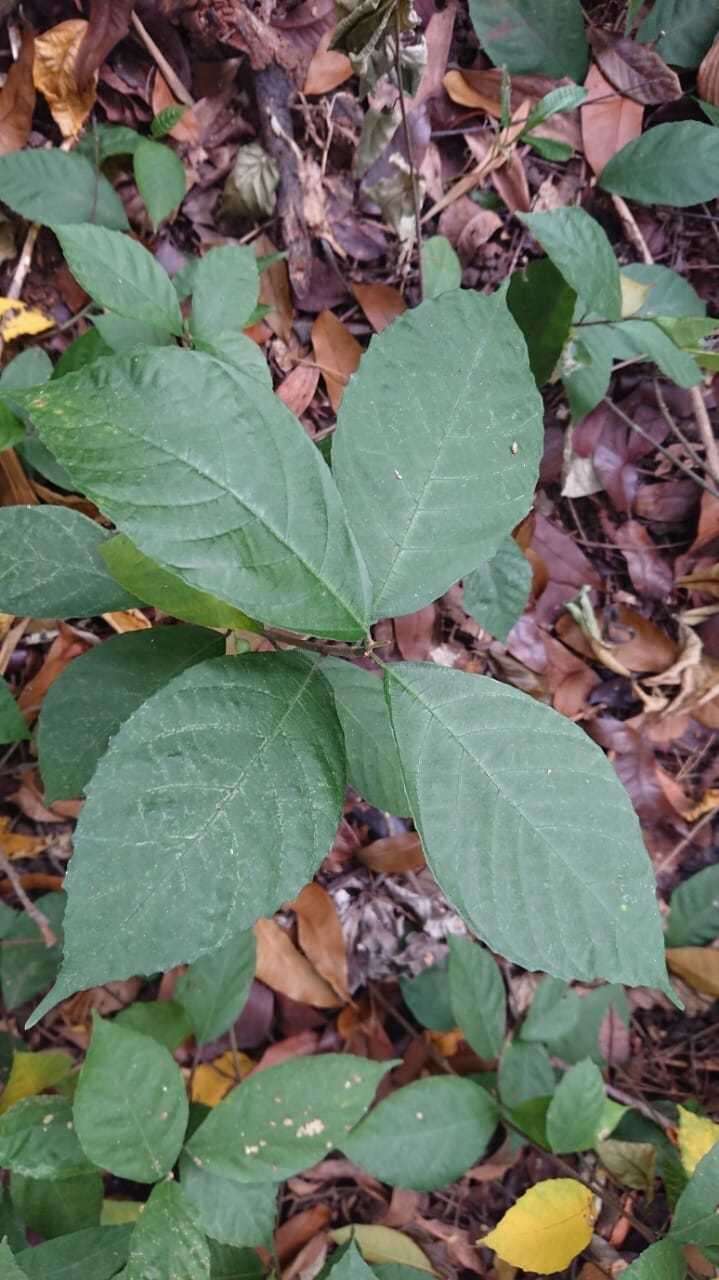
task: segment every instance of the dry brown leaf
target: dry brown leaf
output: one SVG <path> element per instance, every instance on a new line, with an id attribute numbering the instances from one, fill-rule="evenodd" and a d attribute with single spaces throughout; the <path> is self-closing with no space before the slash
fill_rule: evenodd
<path id="1" fill-rule="evenodd" d="M 345 82 L 353 74 L 352 65 L 346 54 L 329 48 L 333 32 L 327 32 L 323 37 L 309 64 L 303 90 L 306 95 L 316 95 L 329 92 Z"/>
<path id="2" fill-rule="evenodd" d="M 16 62 L 10 67 L 5 82 L 0 91 L 0 155 L 4 155 L 20 149 L 26 145 L 30 133 L 36 96 L 33 78 L 34 46 L 34 35 L 30 29 L 26 29 L 23 34 L 20 52 Z"/>
<path id="3" fill-rule="evenodd" d="M 391 286 L 379 283 L 362 284 L 353 282 L 352 287 L 354 295 L 373 329 L 378 334 L 406 310 L 406 304 L 398 289 Z"/>
<path id="4" fill-rule="evenodd" d="M 319 1203 L 291 1217 L 279 1227 L 275 1233 L 275 1250 L 280 1263 L 284 1266 L 318 1233 L 322 1231 L 330 1223 L 331 1213 L 328 1205 Z"/>
<path id="5" fill-rule="evenodd" d="M 656 50 L 629 37 L 617 36 L 593 26 L 588 33 L 594 56 L 604 76 L 624 95 L 641 104 L 651 105 L 674 101 L 681 97 L 683 92 L 679 77 L 667 65 Z"/>
<path id="6" fill-rule="evenodd" d="M 695 822 L 705 814 L 711 812 L 719 808 L 719 789 L 708 789 L 704 793 L 696 805 L 691 806 L 684 815 L 688 822 Z"/>
<path id="7" fill-rule="evenodd" d="M 299 364 L 287 374 L 283 381 L 276 389 L 276 394 L 293 413 L 299 417 L 307 410 L 315 394 L 319 380 L 320 372 L 319 367 Z"/>
<path id="8" fill-rule="evenodd" d="M 502 116 L 501 86 L 502 82 L 502 72 L 495 68 L 484 70 L 449 71 L 444 77 L 444 86 L 451 100 L 460 105 L 477 108 L 499 120 Z M 572 82 L 566 78 L 556 80 L 540 75 L 518 75 L 511 78 L 511 109 L 513 116 L 525 100 L 529 103 L 528 111 L 532 109 L 546 93 Z M 551 117 L 533 131 L 539 135 L 566 142 L 576 150 L 582 149 L 578 112 L 567 112 Z"/>
<path id="9" fill-rule="evenodd" d="M 290 291 L 288 270 L 284 258 L 273 262 L 262 271 L 260 278 L 259 302 L 271 308 L 264 318 L 263 323 L 287 344 L 290 340 L 294 314 Z M 253 242 L 258 258 L 277 254 L 277 247 L 264 232 Z"/>
<path id="10" fill-rule="evenodd" d="M 15 451 L 11 447 L 0 452 L 0 505 L 37 505 L 38 499 L 33 487 L 24 471 Z"/>
<path id="11" fill-rule="evenodd" d="M 196 147 L 201 141 L 201 127 L 193 108 L 185 106 L 179 119 L 169 132 L 169 136 L 180 142 L 186 143 Z M 158 69 L 154 78 L 152 92 L 152 109 L 155 115 L 168 108 L 182 106 L 175 98 L 170 88 Z"/>
<path id="12" fill-rule="evenodd" d="M 316 970 L 310 962 L 294 945 L 286 931 L 272 919 L 259 919 L 254 927 L 257 946 L 256 977 L 272 989 L 288 996 L 293 1000 L 320 1008 L 335 1008 L 342 1002 L 331 986 Z"/>
<path id="13" fill-rule="evenodd" d="M 709 49 L 699 67 L 697 75 L 697 84 L 698 96 L 703 100 L 715 106 L 719 105 L 719 40 L 715 40 L 714 44 Z"/>
<path id="14" fill-rule="evenodd" d="M 345 942 L 340 921 L 331 895 L 317 883 L 312 883 L 304 887 L 292 906 L 298 921 L 298 935 L 300 947 L 317 971 L 334 989 L 343 1002 L 349 1002 L 347 956 Z"/>
<path id="15" fill-rule="evenodd" d="M 371 870 L 382 874 L 397 874 L 420 870 L 426 865 L 420 837 L 417 833 L 409 832 L 380 839 L 356 850 L 356 858 Z"/>
<path id="16" fill-rule="evenodd" d="M 19 879 L 22 888 L 29 892 L 49 892 L 62 890 L 64 880 L 63 876 L 39 872 L 20 873 Z M 15 887 L 9 878 L 1 878 L 0 883 L 0 895 L 7 896 L 15 893 Z"/>
<path id="17" fill-rule="evenodd" d="M 442 212 L 439 222 L 439 232 L 446 237 L 455 248 L 465 265 L 471 265 L 477 256 L 479 250 L 503 224 L 498 214 L 493 210 L 480 208 L 469 196 L 463 196 Z"/>
<path id="18" fill-rule="evenodd" d="M 314 1238 L 307 1242 L 288 1266 L 281 1270 L 281 1280 L 313 1280 L 323 1270 L 329 1247 L 329 1233 L 325 1231 L 317 1234 Z"/>
<path id="19" fill-rule="evenodd" d="M 686 1259 L 692 1271 L 697 1277 L 708 1278 L 708 1280 L 714 1280 L 718 1273 L 714 1264 L 710 1261 L 693 1245 L 683 1245 L 683 1251 Z"/>
<path id="20" fill-rule="evenodd" d="M 79 50 L 90 24 L 83 19 L 70 19 L 51 28 L 36 38 L 33 72 L 34 85 L 46 98 L 52 115 L 64 138 L 74 138 L 80 133 L 95 102 L 97 73 L 88 76 L 84 88 L 80 89 L 76 75 L 76 64 Z"/>
<path id="21" fill-rule="evenodd" d="M 86 27 L 85 35 L 79 49 L 75 69 L 76 80 L 82 90 L 86 89 L 92 82 L 109 52 L 129 32 L 130 16 L 136 0 L 90 0 L 90 17 Z"/>
<path id="22" fill-rule="evenodd" d="M 658 765 L 656 771 L 657 780 L 667 801 L 680 816 L 686 820 L 692 807 L 691 800 L 675 777 L 669 774 Z"/>
<path id="23" fill-rule="evenodd" d="M 320 367 L 334 413 L 338 412 L 344 390 L 350 377 L 357 370 L 362 352 L 361 346 L 343 323 L 330 310 L 323 310 L 316 318 L 312 326 L 311 337 L 316 362 Z"/>
<path id="24" fill-rule="evenodd" d="M 675 661 L 677 654 L 677 644 L 660 628 L 653 622 L 627 606 L 620 605 L 604 611 L 600 616 L 604 636 L 618 660 L 633 673 L 660 673 L 666 671 Z"/>
<path id="25" fill-rule="evenodd" d="M 266 1050 L 255 1068 L 256 1073 L 278 1065 L 284 1062 L 300 1056 L 310 1056 L 318 1051 L 320 1040 L 319 1034 L 315 1030 L 307 1029 L 273 1044 Z"/>
<path id="26" fill-rule="evenodd" d="M 719 564 L 712 564 L 704 568 L 697 569 L 693 573 L 677 578 L 677 584 L 683 587 L 704 593 L 719 598 Z"/>
<path id="27" fill-rule="evenodd" d="M 225 1052 L 209 1062 L 201 1064 L 196 1067 L 191 1080 L 191 1101 L 210 1107 L 216 1106 L 234 1086 L 254 1069 L 254 1062 L 248 1055 L 230 1050 Z"/>
<path id="28" fill-rule="evenodd" d="M 667 948 L 666 958 L 669 969 L 694 989 L 704 994 L 719 997 L 719 950 L 709 947 L 684 947 L 680 948 Z"/>
<path id="29" fill-rule="evenodd" d="M 109 612 L 102 615 L 103 618 L 118 635 L 150 628 L 152 624 L 140 609 L 134 608 L 124 611 Z"/>
<path id="30" fill-rule="evenodd" d="M 595 64 L 591 65 L 585 83 L 589 95 L 580 108 L 582 136 L 582 145 L 586 159 L 595 174 L 600 173 L 612 156 L 627 143 L 641 134 L 644 114 L 644 106 L 617 93 Z"/>
<path id="31" fill-rule="evenodd" d="M 38 776 L 35 769 L 23 774 L 23 780 L 17 791 L 11 794 L 8 798 L 13 801 L 24 815 L 36 822 L 51 823 L 62 823 L 67 821 L 66 815 L 49 808 L 43 803 L 41 790 L 38 784 Z"/>
<path id="32" fill-rule="evenodd" d="M 78 639 L 72 630 L 61 622 L 59 626 L 59 633 L 51 645 L 39 670 L 23 688 L 18 699 L 18 704 L 28 723 L 32 723 L 39 713 L 44 698 L 49 688 L 71 661 L 85 652 L 89 647 L 87 643 Z"/>
<path id="33" fill-rule="evenodd" d="M 663 559 L 657 546 L 644 526 L 638 520 L 629 520 L 614 534 L 614 541 L 624 556 L 633 586 L 639 597 L 646 597 L 665 601 L 670 594 L 673 586 L 673 571 L 667 560 Z"/>
<path id="34" fill-rule="evenodd" d="M 48 846 L 48 839 L 41 837 L 36 837 L 15 833 L 10 830 L 11 819 L 3 815 L 0 819 L 0 851 L 11 860 L 33 858 L 39 856 Z"/>

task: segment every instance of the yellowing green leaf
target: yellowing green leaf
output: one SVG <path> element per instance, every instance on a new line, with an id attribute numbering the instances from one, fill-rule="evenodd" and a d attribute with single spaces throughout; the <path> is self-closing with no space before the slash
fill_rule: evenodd
<path id="1" fill-rule="evenodd" d="M 30 307 L 25 303 L 17 299 L 6 297 L 0 297 L 0 334 L 4 341 L 8 342 L 22 336 L 38 334 L 54 326 L 54 321 L 38 309 Z"/>
<path id="2" fill-rule="evenodd" d="M 4 1114 L 16 1103 L 24 1099 L 38 1094 L 52 1087 L 69 1074 L 73 1066 L 73 1059 L 61 1050 L 34 1053 L 16 1052 L 13 1059 L 10 1075 L 0 1097 L 0 1114 Z"/>
<path id="3" fill-rule="evenodd" d="M 707 947 L 667 948 L 666 959 L 670 971 L 681 978 L 694 989 L 704 994 L 719 998 L 719 950 Z"/>
<path id="4" fill-rule="evenodd" d="M 682 1164 L 689 1175 L 693 1174 L 699 1162 L 713 1147 L 719 1140 L 719 1125 L 707 1117 L 697 1116 L 692 1112 L 680 1106 L 678 1138 Z"/>
<path id="5" fill-rule="evenodd" d="M 594 1218 L 592 1192 L 575 1179 L 547 1179 L 530 1188 L 505 1214 L 496 1228 L 478 1242 L 493 1249 L 503 1260 L 515 1266 L 544 1275 L 564 1270 L 570 1263 L 590 1243 Z"/>
<path id="6" fill-rule="evenodd" d="M 428 1259 L 416 1243 L 407 1235 L 395 1229 L 377 1225 L 352 1224 L 331 1232 L 331 1239 L 338 1244 L 345 1244 L 351 1239 L 355 1240 L 365 1261 L 372 1264 L 397 1264 L 407 1266 L 432 1275 L 436 1275 Z"/>
<path id="7" fill-rule="evenodd" d="M 640 310 L 652 288 L 651 284 L 645 284 L 633 279 L 624 273 L 620 273 L 621 305 L 621 315 L 623 319 L 635 314 Z"/>

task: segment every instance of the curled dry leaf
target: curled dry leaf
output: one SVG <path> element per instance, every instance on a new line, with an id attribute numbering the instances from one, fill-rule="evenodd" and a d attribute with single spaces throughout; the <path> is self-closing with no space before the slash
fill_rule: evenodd
<path id="1" fill-rule="evenodd" d="M 697 76 L 697 84 L 698 94 L 701 99 L 715 106 L 719 106 L 719 40 L 715 40 L 700 65 Z"/>
<path id="2" fill-rule="evenodd" d="M 644 107 L 639 103 L 616 92 L 597 66 L 592 63 L 585 82 L 588 96 L 580 109 L 583 150 L 588 163 L 595 174 L 599 174 L 615 153 L 620 150 L 626 143 L 639 136 L 642 130 Z"/>
<path id="3" fill-rule="evenodd" d="M 23 34 L 19 56 L 8 72 L 5 82 L 0 91 L 0 156 L 23 148 L 27 142 L 31 128 L 36 95 L 33 78 L 34 46 L 34 35 L 28 28 Z"/>
<path id="4" fill-rule="evenodd" d="M 353 282 L 352 289 L 355 297 L 375 333 L 379 333 L 406 310 L 406 304 L 398 289 L 391 286 L 379 283 L 362 284 Z"/>
<path id="5" fill-rule="evenodd" d="M 426 863 L 419 835 L 413 831 L 376 840 L 369 845 L 357 850 L 356 858 L 371 870 L 384 874 L 395 874 L 421 870 Z"/>
<path id="6" fill-rule="evenodd" d="M 39 670 L 25 685 L 18 699 L 18 706 L 31 724 L 39 713 L 42 702 L 49 688 L 71 661 L 86 651 L 89 646 L 86 642 L 79 640 L 71 628 L 60 622 L 59 633 L 52 643 Z"/>
<path id="7" fill-rule="evenodd" d="M 89 21 L 86 25 L 84 37 L 79 47 L 75 68 L 75 76 L 81 91 L 87 89 L 110 51 L 129 32 L 130 18 L 136 0 L 91 0 Z"/>
<path id="8" fill-rule="evenodd" d="M 77 57 L 89 25 L 84 19 L 70 19 L 51 28 L 36 39 L 33 72 L 35 86 L 46 98 L 52 115 L 64 138 L 75 138 L 82 128 L 95 102 L 97 73 L 88 77 L 86 85 L 81 89 L 76 76 Z"/>
<path id="9" fill-rule="evenodd" d="M 647 45 L 627 37 L 619 37 L 594 27 L 589 32 L 589 37 L 596 61 L 604 75 L 621 93 L 641 104 L 658 104 L 676 100 L 681 97 L 683 92 L 679 78 L 667 65 L 658 53 Z"/>
<path id="10" fill-rule="evenodd" d="M 306 886 L 292 905 L 298 921 L 298 932 L 300 947 L 319 973 L 334 989 L 343 1002 L 349 1001 L 346 946 L 339 918 L 331 895 L 316 882 Z"/>
<path id="11" fill-rule="evenodd" d="M 314 321 L 311 336 L 315 359 L 321 370 L 333 410 L 338 411 L 347 382 L 358 366 L 362 351 L 360 345 L 344 324 L 330 310 L 322 310 Z"/>
<path id="12" fill-rule="evenodd" d="M 681 948 L 668 948 L 666 952 L 667 963 L 670 970 L 694 989 L 704 994 L 719 998 L 719 950 L 708 947 L 685 947 Z"/>
<path id="13" fill-rule="evenodd" d="M 286 1265 L 316 1234 L 322 1231 L 328 1226 L 331 1216 L 329 1207 L 325 1204 L 317 1204 L 294 1215 L 281 1225 L 275 1233 L 275 1250 L 278 1258 L 282 1265 Z"/>
<path id="14" fill-rule="evenodd" d="M 301 417 L 310 404 L 316 391 L 320 373 L 319 367 L 306 365 L 297 365 L 284 379 L 282 383 L 276 388 L 276 393 L 283 402 L 296 416 Z"/>
<path id="15" fill-rule="evenodd" d="M 320 1008 L 335 1008 L 341 1001 L 331 986 L 317 971 L 306 957 L 295 947 L 286 931 L 272 919 L 259 919 L 254 927 L 257 946 L 256 977 L 272 989 L 288 996 L 293 1000 Z"/>
<path id="16" fill-rule="evenodd" d="M 308 68 L 303 90 L 306 95 L 316 95 L 329 92 L 345 82 L 353 73 L 351 63 L 347 55 L 337 50 L 328 49 L 333 34 L 329 32 L 323 36 L 319 46 L 313 55 Z"/>

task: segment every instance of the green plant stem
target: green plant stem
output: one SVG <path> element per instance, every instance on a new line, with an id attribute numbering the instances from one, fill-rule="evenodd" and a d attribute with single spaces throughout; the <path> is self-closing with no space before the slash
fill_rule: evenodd
<path id="1" fill-rule="evenodd" d="M 287 645 L 301 648 L 327 656 L 350 658 L 356 658 L 363 655 L 367 646 L 363 644 L 352 645 L 331 641 L 324 641 L 303 635 L 281 628 L 266 626 L 263 633 L 266 638 L 280 645 Z"/>
<path id="2" fill-rule="evenodd" d="M 408 121 L 401 66 L 401 24 L 399 3 L 395 4 L 395 67 L 398 84 L 399 99 L 405 143 L 410 173 L 417 252 L 418 272 L 420 291 L 420 301 L 424 298 L 424 286 L 421 250 L 422 242 L 420 208 L 417 173 L 414 161 L 413 146 Z"/>

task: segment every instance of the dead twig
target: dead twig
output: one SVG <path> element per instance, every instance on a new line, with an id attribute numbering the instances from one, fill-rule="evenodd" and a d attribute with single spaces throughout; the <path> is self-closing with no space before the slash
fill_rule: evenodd
<path id="1" fill-rule="evenodd" d="M 35 923 L 41 934 L 47 948 L 57 945 L 57 939 L 46 916 L 30 899 L 22 885 L 19 875 L 6 855 L 0 850 L 0 866 L 11 883 L 16 895 L 28 917 Z"/>
<path id="2" fill-rule="evenodd" d="M 410 174 L 417 255 L 420 299 L 424 298 L 423 267 L 421 249 L 422 244 L 421 217 L 418 178 L 414 157 L 413 145 L 408 121 L 404 88 L 402 80 L 401 55 L 401 19 L 399 3 L 395 8 L 395 71 L 397 76 L 399 99 L 404 138 Z"/>
<path id="3" fill-rule="evenodd" d="M 719 489 L 705 480 L 684 463 L 678 459 L 663 445 L 654 440 L 651 434 L 634 421 L 608 397 L 604 397 L 602 403 L 611 409 L 626 425 L 646 439 L 674 466 L 685 474 L 699 486 L 708 492 L 714 497 L 719 498 Z"/>
<path id="4" fill-rule="evenodd" d="M 167 84 L 179 102 L 190 108 L 194 106 L 194 101 L 191 95 L 149 33 L 137 14 L 133 11 L 131 18 L 132 25 L 156 64 Z"/>
<path id="5" fill-rule="evenodd" d="M 715 437 L 701 387 L 697 385 L 689 389 L 689 393 L 696 424 L 705 452 L 705 465 L 714 482 L 719 486 L 719 446 Z"/>
<path id="6" fill-rule="evenodd" d="M 617 195 L 612 195 L 611 199 L 622 223 L 627 238 L 637 251 L 644 262 L 648 264 L 653 264 L 654 260 L 644 237 L 630 209 L 622 197 Z"/>

